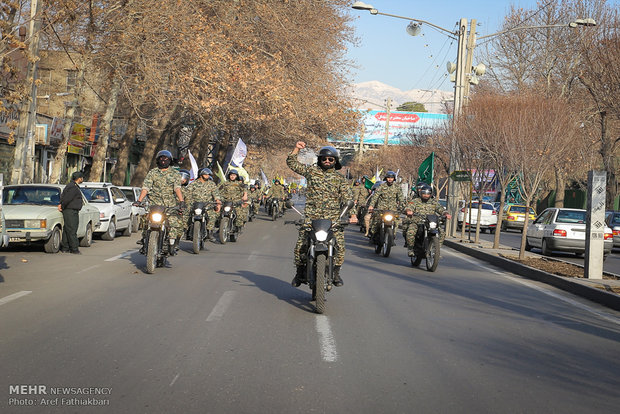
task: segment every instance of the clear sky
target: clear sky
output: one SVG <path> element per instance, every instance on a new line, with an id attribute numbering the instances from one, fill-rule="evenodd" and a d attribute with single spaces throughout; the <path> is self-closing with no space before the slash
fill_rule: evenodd
<path id="1" fill-rule="evenodd" d="M 423 36 L 410 36 L 405 32 L 408 21 L 381 15 L 371 15 L 368 11 L 351 9 L 351 15 L 355 17 L 354 24 L 359 41 L 359 47 L 350 47 L 347 57 L 356 63 L 359 69 L 354 69 L 352 83 L 377 80 L 405 91 L 412 89 L 436 89 L 452 91 L 454 86 L 446 77 L 446 62 L 456 62 L 457 42 L 442 32 L 438 31 L 427 25 L 422 26 Z M 364 0 L 381 12 L 424 20 L 454 32 L 460 18 L 477 19 L 477 35 L 481 36 L 497 32 L 511 4 L 532 10 L 537 4 L 537 0 L 430 0 L 424 1 L 412 0 Z M 474 54 L 474 65 L 481 62 L 477 58 L 480 54 Z"/>

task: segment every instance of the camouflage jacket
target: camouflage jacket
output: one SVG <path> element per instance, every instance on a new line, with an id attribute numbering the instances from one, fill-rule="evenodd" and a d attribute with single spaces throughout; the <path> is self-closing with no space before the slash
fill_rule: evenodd
<path id="1" fill-rule="evenodd" d="M 438 201 L 432 198 L 425 202 L 419 197 L 414 199 L 407 202 L 405 209 L 409 209 L 413 211 L 415 215 L 413 216 L 412 221 L 417 223 L 422 222 L 427 215 L 432 214 L 441 215 L 444 213 L 445 209 L 440 205 Z"/>
<path id="2" fill-rule="evenodd" d="M 227 181 L 222 183 L 221 183 L 218 189 L 222 199 L 222 201 L 231 201 L 236 202 L 241 201 L 243 196 L 245 192 L 245 187 L 243 183 L 239 181 Z"/>
<path id="3" fill-rule="evenodd" d="M 171 168 L 164 170 L 156 168 L 149 171 L 146 176 L 143 183 L 142 188 L 148 190 L 149 203 L 152 205 L 161 205 L 169 207 L 176 205 L 177 199 L 174 190 L 181 187 L 181 175 L 175 170 Z"/>
<path id="4" fill-rule="evenodd" d="M 284 198 L 286 195 L 286 191 L 283 185 L 274 183 L 270 192 L 269 193 L 270 196 L 275 198 L 280 199 Z"/>
<path id="5" fill-rule="evenodd" d="M 342 204 L 343 205 L 353 198 L 352 190 L 346 179 L 333 169 L 324 170 L 316 165 L 305 165 L 299 162 L 296 154 L 290 153 L 286 161 L 288 166 L 295 172 L 303 176 L 307 179 L 305 214 L 307 219 L 318 219 L 320 218 L 334 220 L 338 219 Z"/>
<path id="6" fill-rule="evenodd" d="M 192 182 L 188 187 L 187 205 L 191 207 L 195 202 L 210 202 L 222 199 L 221 198 L 220 193 L 217 186 L 213 181 L 209 180 L 204 182 L 199 179 Z"/>
<path id="7" fill-rule="evenodd" d="M 262 192 L 261 192 L 257 190 L 253 191 L 248 191 L 248 199 L 250 199 L 254 201 L 255 203 L 260 202 L 260 200 L 262 197 Z"/>
<path id="8" fill-rule="evenodd" d="M 352 190 L 353 194 L 353 201 L 354 201 L 359 205 L 364 204 L 368 196 L 368 191 L 365 187 L 364 185 L 360 185 L 356 186 L 353 186 Z"/>
<path id="9" fill-rule="evenodd" d="M 404 197 L 400 186 L 395 183 L 392 185 L 382 184 L 377 190 L 372 199 L 372 204 L 375 209 L 382 210 L 390 210 L 395 212 L 400 210 L 404 204 Z"/>

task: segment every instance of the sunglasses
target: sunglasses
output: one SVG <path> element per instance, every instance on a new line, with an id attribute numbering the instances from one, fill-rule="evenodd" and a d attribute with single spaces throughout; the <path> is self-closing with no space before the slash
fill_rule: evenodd
<path id="1" fill-rule="evenodd" d="M 321 157 L 321 161 L 335 162 L 335 158 L 334 157 L 324 156 L 326 157 Z"/>

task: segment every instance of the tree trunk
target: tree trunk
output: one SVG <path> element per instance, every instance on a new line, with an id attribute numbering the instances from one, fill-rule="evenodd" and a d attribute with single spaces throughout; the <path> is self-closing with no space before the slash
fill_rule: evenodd
<path id="1" fill-rule="evenodd" d="M 146 144 L 142 156 L 133 176 L 132 177 L 130 185 L 133 186 L 141 186 L 144 179 L 151 166 L 153 160 L 157 150 L 163 143 L 166 131 L 161 129 L 166 126 L 171 118 L 178 112 L 176 110 L 169 112 L 156 119 L 152 127 L 148 129 Z"/>
<path id="2" fill-rule="evenodd" d="M 135 111 L 131 111 L 128 121 L 128 126 L 122 141 L 117 163 L 113 173 L 111 181 L 113 184 L 121 186 L 125 184 L 126 177 L 130 152 L 136 135 L 139 118 Z"/>
<path id="3" fill-rule="evenodd" d="M 525 203 L 526 205 L 526 209 L 524 225 L 521 240 L 519 254 L 519 260 L 523 260 L 525 257 L 525 249 L 526 243 L 527 229 L 529 222 L 529 211 L 532 199 L 533 198 L 527 198 Z"/>
<path id="4" fill-rule="evenodd" d="M 51 183 L 60 183 L 62 179 L 66 179 L 63 175 L 63 170 L 69 139 L 71 135 L 74 117 L 75 117 L 75 109 L 80 101 L 80 97 L 83 91 L 82 89 L 84 78 L 86 62 L 83 59 L 79 67 L 73 94 L 74 99 L 68 109 L 64 118 L 65 123 L 63 128 L 62 139 L 58 146 L 55 156 L 49 181 Z"/>
<path id="5" fill-rule="evenodd" d="M 607 116 L 606 111 L 600 111 L 601 135 L 601 147 L 600 151 L 602 158 L 604 168 L 606 172 L 606 210 L 614 210 L 614 202 L 618 192 L 618 184 L 616 176 L 616 160 L 614 152 L 614 141 L 609 139 L 607 135 Z"/>
<path id="6" fill-rule="evenodd" d="M 565 171 L 557 167 L 555 171 L 556 184 L 556 188 L 555 201 L 554 206 L 560 208 L 564 208 L 565 180 Z"/>
<path id="7" fill-rule="evenodd" d="M 102 123 L 102 127 L 100 131 L 99 141 L 97 145 L 89 177 L 89 181 L 106 181 L 106 177 L 102 176 L 106 162 L 108 146 L 110 138 L 110 134 L 113 118 L 116 109 L 121 86 L 121 77 L 115 74 L 109 97 Z"/>

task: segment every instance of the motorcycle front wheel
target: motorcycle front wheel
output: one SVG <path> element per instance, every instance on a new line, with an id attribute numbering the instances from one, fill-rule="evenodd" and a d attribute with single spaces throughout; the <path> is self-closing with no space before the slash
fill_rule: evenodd
<path id="1" fill-rule="evenodd" d="M 316 296 L 315 298 L 316 302 L 316 313 L 323 314 L 325 311 L 326 306 L 325 301 L 325 288 L 326 266 L 326 256 L 323 254 L 319 254 L 316 259 L 316 278 L 315 282 Z"/>
<path id="2" fill-rule="evenodd" d="M 157 254 L 158 244 L 159 232 L 155 231 L 151 231 L 149 235 L 147 247 L 146 264 L 146 270 L 148 274 L 153 274 L 155 270 L 157 263 Z"/>
<path id="3" fill-rule="evenodd" d="M 193 229 L 193 240 L 192 238 L 193 244 L 193 252 L 198 255 L 200 251 L 202 246 L 203 241 L 202 239 L 200 222 L 194 222 Z"/>
<path id="4" fill-rule="evenodd" d="M 271 213 L 272 221 L 276 221 L 277 216 L 278 212 L 278 209 L 274 207 L 271 209 Z"/>
<path id="5" fill-rule="evenodd" d="M 228 226 L 229 218 L 227 217 L 222 217 L 221 222 L 220 220 L 219 235 L 219 240 L 221 244 L 225 244 L 227 242 L 229 233 L 229 224 Z"/>
<path id="6" fill-rule="evenodd" d="M 382 250 L 381 250 L 383 257 L 389 257 L 391 250 L 391 249 L 393 242 L 393 236 L 391 230 L 387 230 L 385 233 L 383 240 L 383 243 L 381 247 Z"/>
<path id="7" fill-rule="evenodd" d="M 440 256 L 440 243 L 438 237 L 432 237 L 427 247 L 426 256 L 426 267 L 428 271 L 434 272 L 437 268 Z"/>

